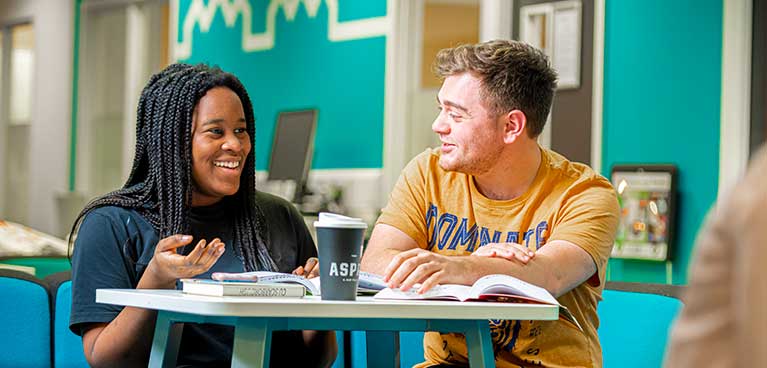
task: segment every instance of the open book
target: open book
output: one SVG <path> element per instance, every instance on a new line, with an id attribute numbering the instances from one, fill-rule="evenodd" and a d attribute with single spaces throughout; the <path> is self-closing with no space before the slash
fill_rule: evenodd
<path id="1" fill-rule="evenodd" d="M 242 281 L 272 283 L 285 283 L 300 284 L 306 288 L 307 293 L 317 296 L 321 295 L 320 278 L 318 277 L 308 279 L 302 276 L 286 273 L 263 271 L 257 271 L 253 272 L 233 273 L 213 273 L 212 278 L 216 280 L 225 281 Z M 365 272 L 360 272 L 358 287 L 358 293 L 373 293 L 384 289 L 386 286 L 381 276 Z"/>
<path id="2" fill-rule="evenodd" d="M 182 292 L 192 294 L 214 296 L 234 296 L 265 297 L 270 298 L 274 297 L 283 298 L 295 297 L 302 298 L 305 294 L 305 288 L 299 285 L 250 282 L 238 281 L 220 281 L 208 279 L 181 279 L 182 285 Z"/>
<path id="3" fill-rule="evenodd" d="M 471 286 L 451 284 L 438 285 L 421 294 L 416 291 L 420 288 L 419 284 L 406 291 L 395 289 L 385 288 L 375 295 L 374 299 L 415 300 L 446 300 L 533 303 L 555 305 L 560 306 L 560 318 L 570 322 L 580 329 L 580 325 L 567 308 L 563 306 L 545 289 L 508 275 L 495 274 L 482 277 Z"/>

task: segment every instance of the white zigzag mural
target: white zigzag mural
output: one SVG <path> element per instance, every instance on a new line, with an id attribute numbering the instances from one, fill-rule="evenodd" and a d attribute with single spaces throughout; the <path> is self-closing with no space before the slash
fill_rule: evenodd
<path id="1" fill-rule="evenodd" d="M 261 33 L 251 33 L 251 20 L 252 10 L 248 0 L 209 0 L 207 7 L 202 0 L 193 0 L 183 22 L 181 41 L 176 43 L 175 50 L 175 56 L 177 60 L 188 58 L 191 54 L 194 25 L 198 23 L 201 33 L 208 33 L 216 11 L 220 8 L 227 28 L 233 28 L 238 15 L 242 15 L 242 49 L 245 53 L 272 49 L 274 46 L 275 24 L 278 8 L 282 7 L 287 20 L 291 22 L 295 19 L 299 3 L 303 3 L 310 18 L 315 18 L 322 0 L 271 0 L 266 11 L 266 30 Z M 338 22 L 338 0 L 324 0 L 328 9 L 328 39 L 332 41 L 342 41 L 367 38 L 386 35 L 390 28 L 389 17 L 383 16 L 342 22 Z M 174 0 L 175 8 L 178 9 L 178 0 Z"/>

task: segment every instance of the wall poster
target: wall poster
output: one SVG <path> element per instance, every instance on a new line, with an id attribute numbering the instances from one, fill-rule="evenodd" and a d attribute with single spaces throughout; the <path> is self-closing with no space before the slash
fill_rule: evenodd
<path id="1" fill-rule="evenodd" d="M 676 167 L 672 165 L 617 165 L 612 168 L 611 181 L 617 193 L 620 206 L 620 221 L 611 257 L 626 259 L 639 259 L 655 261 L 666 261 L 670 259 L 673 240 L 676 206 Z"/>

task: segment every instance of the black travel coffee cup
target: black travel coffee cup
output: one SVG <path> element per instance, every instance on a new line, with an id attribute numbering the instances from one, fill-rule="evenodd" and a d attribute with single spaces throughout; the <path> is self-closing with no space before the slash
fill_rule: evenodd
<path id="1" fill-rule="evenodd" d="M 317 235 L 320 270 L 320 277 L 321 299 L 326 300 L 356 300 L 357 289 L 364 236 L 367 225 L 359 219 L 342 216 L 334 214 L 321 213 L 318 221 L 314 223 Z"/>

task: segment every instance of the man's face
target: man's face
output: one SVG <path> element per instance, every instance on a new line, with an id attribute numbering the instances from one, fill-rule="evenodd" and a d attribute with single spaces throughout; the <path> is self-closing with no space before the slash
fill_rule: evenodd
<path id="1" fill-rule="evenodd" d="M 481 81 L 469 72 L 449 76 L 445 79 L 437 97 L 438 102 L 439 114 L 432 125 L 432 130 L 437 133 L 442 143 L 439 162 L 440 166 L 446 171 L 457 171 L 476 176 L 483 174 L 492 168 L 499 158 L 504 146 L 503 136 L 504 132 L 504 126 L 499 117 L 491 113 L 480 100 Z"/>

